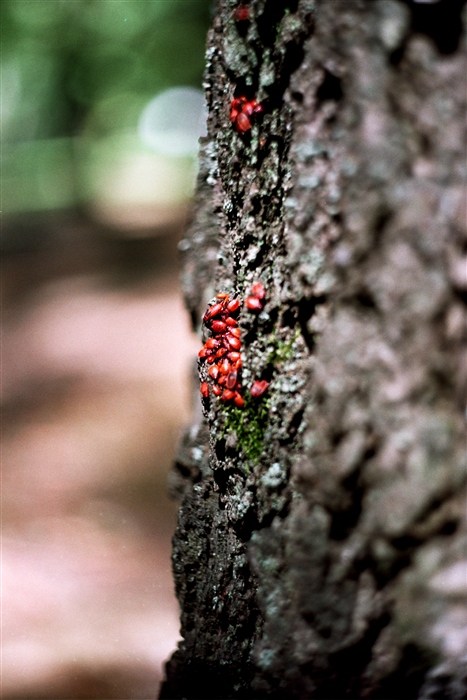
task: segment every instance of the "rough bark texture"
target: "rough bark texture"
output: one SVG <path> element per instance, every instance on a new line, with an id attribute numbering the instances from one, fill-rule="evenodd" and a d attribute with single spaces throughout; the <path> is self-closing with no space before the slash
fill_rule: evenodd
<path id="1" fill-rule="evenodd" d="M 197 331 L 207 304 L 219 290 L 243 297 L 259 278 L 267 288 L 266 306 L 258 316 L 242 308 L 243 383 L 264 377 L 271 382 L 268 397 L 246 407 L 243 422 L 237 410 L 225 408 L 213 396 L 202 410 L 197 388 L 195 419 L 185 436 L 173 475 L 173 489 L 183 496 L 173 554 L 176 588 L 181 607 L 182 643 L 168 664 L 161 698 L 467 698 L 467 550 L 465 500 L 466 465 L 463 403 L 465 388 L 466 223 L 464 218 L 466 81 L 464 3 L 452 0 L 430 4 L 396 0 L 251 0 L 249 22 L 234 21 L 235 0 L 221 0 L 208 39 L 206 85 L 209 113 L 208 137 L 202 145 L 196 213 L 183 244 L 185 297 Z M 263 103 L 265 110 L 245 135 L 238 134 L 229 122 L 229 101 L 242 93 Z"/>

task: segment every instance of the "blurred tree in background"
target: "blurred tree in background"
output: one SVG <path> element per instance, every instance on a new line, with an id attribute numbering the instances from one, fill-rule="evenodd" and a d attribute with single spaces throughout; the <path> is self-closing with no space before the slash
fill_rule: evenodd
<path id="1" fill-rule="evenodd" d="M 178 633 L 178 613 L 171 575 L 170 549 L 176 509 L 166 497 L 166 480 L 178 432 L 186 417 L 186 376 L 197 348 L 180 298 L 177 241 L 192 198 L 198 141 L 206 122 L 202 84 L 210 0 L 7 0 L 0 3 L 2 106 L 2 597 L 2 699 L 156 698 L 163 662 L 175 646 Z"/>
<path id="2" fill-rule="evenodd" d="M 138 136 L 137 128 L 142 110 L 155 95 L 174 86 L 190 86 L 200 89 L 204 62 L 205 37 L 209 19 L 208 0 L 129 1 L 99 0 L 52 1 L 6 0 L 2 5 L 3 189 L 3 212 L 9 214 L 69 208 L 104 199 L 111 205 L 112 178 L 108 175 L 133 157 L 149 151 Z M 193 171 L 188 179 L 186 164 L 178 157 L 179 172 L 173 167 L 168 179 L 176 184 L 177 193 L 164 194 L 166 199 L 183 198 L 192 191 Z M 149 190 L 159 190 L 157 178 L 142 198 L 148 200 Z M 167 181 L 166 174 L 158 178 Z"/>

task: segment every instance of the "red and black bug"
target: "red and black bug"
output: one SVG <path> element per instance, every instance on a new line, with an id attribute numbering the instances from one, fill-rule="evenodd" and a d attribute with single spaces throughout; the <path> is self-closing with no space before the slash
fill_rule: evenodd
<path id="1" fill-rule="evenodd" d="M 250 393 L 253 398 L 258 398 L 264 394 L 269 387 L 269 383 L 265 380 L 255 380 L 251 386 Z"/>
<path id="2" fill-rule="evenodd" d="M 262 113 L 264 110 L 263 106 L 254 99 L 249 100 L 244 96 L 233 98 L 230 108 L 230 119 L 239 133 L 243 134 L 247 132 L 251 129 L 252 123 L 251 119 L 254 115 Z"/>

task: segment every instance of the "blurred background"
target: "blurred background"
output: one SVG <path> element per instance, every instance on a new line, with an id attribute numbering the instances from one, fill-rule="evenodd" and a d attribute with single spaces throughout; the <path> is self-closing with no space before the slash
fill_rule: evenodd
<path id="1" fill-rule="evenodd" d="M 167 479 L 180 431 L 188 416 L 189 375 L 199 342 L 192 334 L 179 290 L 177 246 L 193 197 L 198 139 L 204 130 L 205 108 L 201 85 L 210 1 L 200 0 L 3 0 L 1 8 L 2 38 L 2 212 L 3 358 L 2 429 L 2 699 L 156 699 L 165 661 L 178 640 L 178 610 L 172 583 L 170 553 L 177 506 L 167 498 Z"/>

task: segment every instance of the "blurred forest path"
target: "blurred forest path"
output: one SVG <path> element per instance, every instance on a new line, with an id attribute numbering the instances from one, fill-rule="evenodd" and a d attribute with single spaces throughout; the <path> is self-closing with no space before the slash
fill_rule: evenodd
<path id="1" fill-rule="evenodd" d="M 166 496 L 168 472 L 181 425 L 187 420 L 189 367 L 197 348 L 179 292 L 177 243 L 193 194 L 198 139 L 205 126 L 204 98 L 201 88 L 210 0 L 120 1 L 4 0 L 0 6 L 2 33 L 2 257 L 3 297 L 2 496 L 3 600 L 1 692 L 3 700 L 18 698 L 62 700 L 156 698 L 163 663 L 177 642 L 179 623 L 169 558 L 176 509 Z"/>
<path id="2" fill-rule="evenodd" d="M 173 592 L 170 553 L 176 510 L 166 496 L 166 479 L 181 424 L 186 420 L 189 365 L 197 346 L 180 298 L 176 248 L 179 231 L 168 231 L 152 239 L 117 239 L 78 217 L 53 214 L 22 221 L 21 229 L 36 233 L 36 244 L 6 255 L 3 262 L 3 426 L 2 569 L 3 581 L 2 696 L 4 700 L 22 699 L 155 698 L 161 677 L 161 666 L 178 639 L 178 607 Z M 15 240 L 21 239 L 21 231 L 15 231 Z"/>

